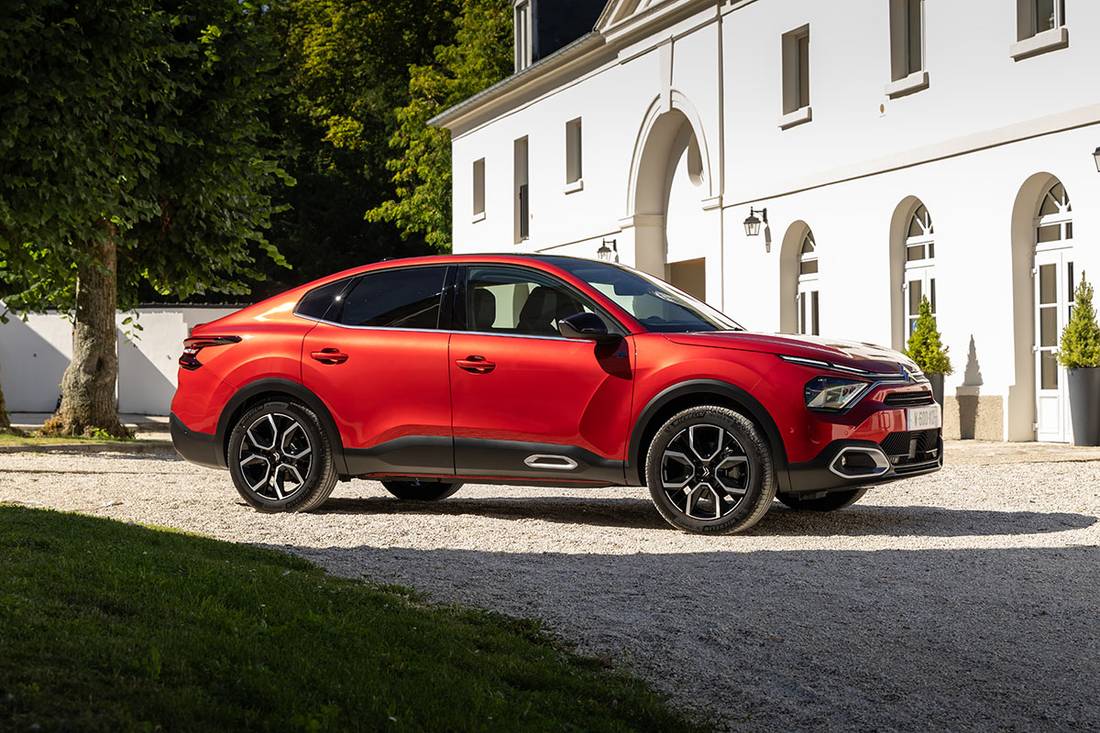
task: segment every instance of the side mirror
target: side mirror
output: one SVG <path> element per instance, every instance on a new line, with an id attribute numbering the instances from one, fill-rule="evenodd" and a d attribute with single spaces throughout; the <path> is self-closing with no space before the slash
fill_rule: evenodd
<path id="1" fill-rule="evenodd" d="M 609 332 L 606 324 L 600 316 L 594 313 L 580 312 L 559 321 L 559 332 L 564 338 L 590 340 L 599 343 L 608 343 L 620 340 L 620 336 Z"/>

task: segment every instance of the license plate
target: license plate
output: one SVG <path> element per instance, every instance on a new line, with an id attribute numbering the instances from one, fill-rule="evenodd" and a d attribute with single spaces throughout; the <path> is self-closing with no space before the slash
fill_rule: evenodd
<path id="1" fill-rule="evenodd" d="M 907 429 L 910 431 L 937 429 L 942 427 L 942 418 L 941 407 L 937 404 L 918 407 L 911 407 L 907 409 Z"/>

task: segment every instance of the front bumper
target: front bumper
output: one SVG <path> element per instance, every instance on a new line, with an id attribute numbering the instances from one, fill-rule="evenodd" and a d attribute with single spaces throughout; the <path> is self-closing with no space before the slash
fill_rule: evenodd
<path id="1" fill-rule="evenodd" d="M 171 436 L 174 448 L 181 457 L 190 462 L 209 467 L 226 469 L 216 434 L 208 434 L 190 430 L 173 412 L 169 420 Z"/>
<path id="2" fill-rule="evenodd" d="M 790 493 L 826 493 L 830 491 L 880 484 L 914 476 L 936 472 L 943 467 L 943 449 L 942 430 L 891 432 L 879 443 L 863 440 L 838 440 L 831 443 L 809 462 L 789 464 Z"/>

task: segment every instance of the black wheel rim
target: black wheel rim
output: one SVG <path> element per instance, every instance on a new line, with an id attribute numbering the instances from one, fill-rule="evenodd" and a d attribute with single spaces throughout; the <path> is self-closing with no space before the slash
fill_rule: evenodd
<path id="1" fill-rule="evenodd" d="M 304 486 L 313 463 L 313 447 L 306 431 L 297 419 L 282 413 L 268 413 L 257 418 L 246 430 L 240 446 L 238 463 L 242 477 L 250 492 L 265 500 L 279 502 L 289 499 L 300 491 Z"/>
<path id="2" fill-rule="evenodd" d="M 752 476 L 752 466 L 747 454 L 740 443 L 732 433 L 721 426 L 710 424 L 697 424 L 680 431 L 666 446 L 661 458 L 660 475 L 664 494 L 677 511 L 691 519 L 706 522 L 719 521 L 735 511 L 748 494 Z"/>

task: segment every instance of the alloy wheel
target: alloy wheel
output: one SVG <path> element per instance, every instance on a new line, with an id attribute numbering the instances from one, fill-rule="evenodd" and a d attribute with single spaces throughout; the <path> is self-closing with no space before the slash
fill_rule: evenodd
<path id="1" fill-rule="evenodd" d="M 260 497 L 273 501 L 283 501 L 294 495 L 304 486 L 313 463 L 313 447 L 306 431 L 296 418 L 283 413 L 267 413 L 256 419 L 247 429 L 241 443 L 238 458 L 240 470 L 248 489 Z"/>
<path id="2" fill-rule="evenodd" d="M 689 518 L 701 521 L 714 521 L 722 519 L 734 511 L 745 497 L 751 484 L 751 465 L 744 449 L 738 440 L 725 428 L 712 424 L 696 424 L 683 429 L 669 442 L 661 457 L 661 476 L 662 488 L 669 501 L 681 512 Z"/>

